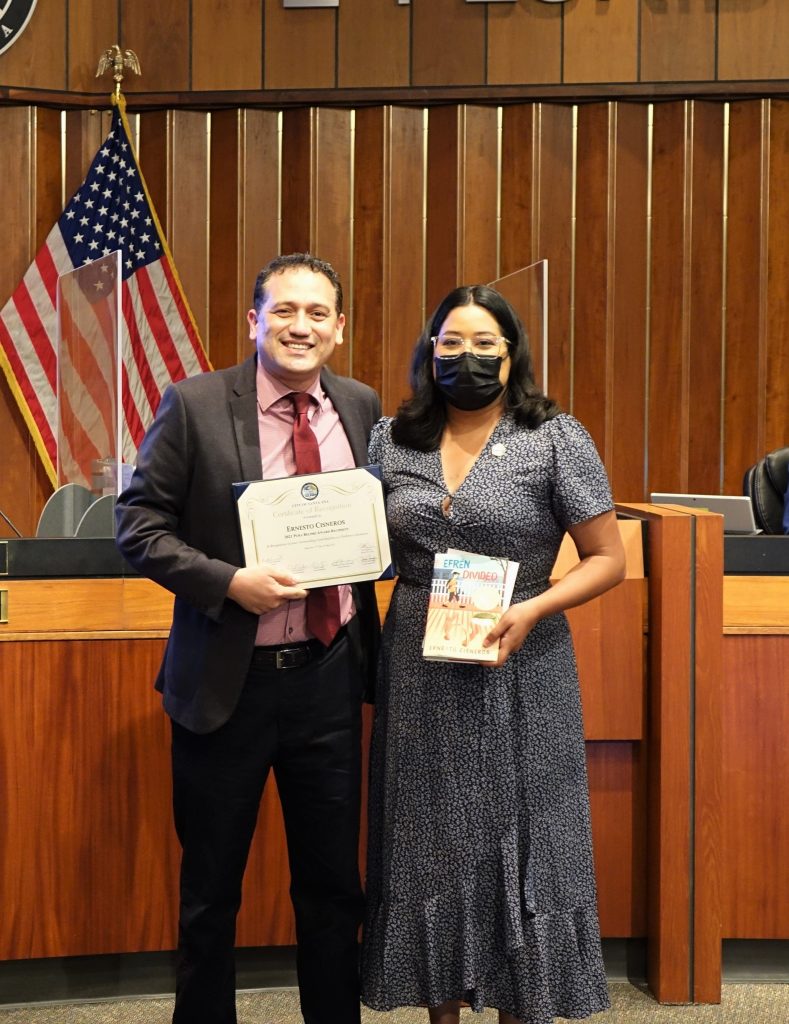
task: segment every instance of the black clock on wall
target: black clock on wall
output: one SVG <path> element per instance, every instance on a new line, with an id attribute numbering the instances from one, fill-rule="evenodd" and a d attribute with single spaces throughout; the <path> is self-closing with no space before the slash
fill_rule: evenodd
<path id="1" fill-rule="evenodd" d="M 28 23 L 36 6 L 37 0 L 0 0 L 0 55 L 16 42 Z"/>

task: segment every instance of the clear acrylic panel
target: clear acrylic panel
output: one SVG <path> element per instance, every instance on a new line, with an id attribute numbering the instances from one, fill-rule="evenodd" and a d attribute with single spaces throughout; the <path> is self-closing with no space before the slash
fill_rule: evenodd
<path id="1" fill-rule="evenodd" d="M 529 341 L 535 373 L 535 381 L 544 392 L 548 394 L 548 332 L 547 309 L 548 281 L 548 260 L 543 259 L 489 283 L 490 287 L 500 292 L 515 309 L 524 325 Z"/>
<path id="2" fill-rule="evenodd" d="M 84 486 L 96 496 L 119 493 L 121 486 L 122 437 L 121 366 L 122 321 L 120 304 L 121 254 L 118 250 L 59 277 L 57 290 L 58 334 L 58 486 L 73 482 Z"/>

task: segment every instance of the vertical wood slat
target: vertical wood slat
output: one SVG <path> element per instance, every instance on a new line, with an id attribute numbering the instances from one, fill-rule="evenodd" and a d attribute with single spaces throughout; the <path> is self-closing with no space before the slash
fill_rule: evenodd
<path id="1" fill-rule="evenodd" d="M 763 245 L 769 209 L 763 185 L 763 169 L 767 159 L 768 100 L 732 103 L 730 110 L 726 279 L 726 331 L 724 415 L 723 432 L 725 449 L 723 489 L 728 493 L 741 493 L 743 472 L 764 454 L 764 393 L 758 367 L 764 364 L 767 337 L 761 302 L 766 274 Z"/>
<path id="2" fill-rule="evenodd" d="M 486 283 L 499 276 L 498 245 L 498 145 L 497 108 L 466 105 L 460 109 L 459 148 L 457 156 L 458 178 L 458 213 L 460 224 L 458 271 L 459 283 Z"/>
<path id="3" fill-rule="evenodd" d="M 239 230 L 241 235 L 237 301 L 234 323 L 239 323 L 236 361 L 240 361 L 252 352 L 252 344 L 247 335 L 244 317 L 247 310 L 251 308 L 254 282 L 260 269 L 280 252 L 280 194 L 281 166 L 279 136 L 279 114 L 275 111 L 260 111 L 246 110 L 240 112 L 241 141 Z M 211 290 L 212 302 L 215 291 L 212 280 Z"/>
<path id="4" fill-rule="evenodd" d="M 0 263 L 0 301 L 4 306 L 7 297 L 11 296 L 34 254 L 34 212 L 31 208 L 35 170 L 33 161 L 34 113 L 31 108 L 0 108 L 0 134 L 7 144 L 0 146 L 0 179 L 4 184 L 4 201 L 0 209 L 0 232 L 3 238 L 5 257 Z M 31 482 L 37 457 L 31 436 L 4 375 L 0 373 L 0 425 L 3 455 L 3 471 L 0 475 L 0 506 L 20 530 L 28 534 L 32 533 L 40 508 L 34 506 Z M 14 536 L 12 531 L 0 519 L 0 537 Z"/>
<path id="5" fill-rule="evenodd" d="M 591 434 L 604 461 L 607 454 L 607 385 L 609 365 L 608 341 L 612 248 L 610 216 L 610 199 L 615 183 L 611 180 L 614 136 L 614 104 L 591 104 L 578 110 L 577 149 L 575 278 L 575 335 L 577 339 L 572 356 L 573 387 L 569 408 L 584 424 Z"/>
<path id="6" fill-rule="evenodd" d="M 722 928 L 721 902 L 722 844 L 722 705 L 723 653 L 723 530 L 719 516 L 700 511 L 695 516 L 694 586 L 695 592 L 693 717 L 695 742 L 693 770 L 694 775 L 693 964 L 693 1002 L 718 1003 L 721 997 L 721 950 Z"/>
<path id="7" fill-rule="evenodd" d="M 654 111 L 650 303 L 651 307 L 649 365 L 649 442 L 648 447 L 649 491 L 681 491 L 687 489 L 688 429 L 687 375 L 688 309 L 690 298 L 685 272 L 688 264 L 686 245 L 689 238 L 686 211 L 689 185 L 688 104 L 680 102 L 655 105 Z"/>
<path id="8" fill-rule="evenodd" d="M 691 517 L 666 511 L 656 515 L 647 513 L 649 536 L 650 709 L 648 805 L 648 910 L 647 981 L 659 1002 L 689 1002 L 692 997 L 690 982 L 690 815 L 690 750 L 691 594 L 690 589 Z"/>
<path id="9" fill-rule="evenodd" d="M 645 393 L 646 339 L 647 203 L 648 182 L 647 161 L 647 111 L 644 106 L 619 103 L 616 108 L 616 125 L 612 237 L 614 246 L 609 289 L 610 320 L 606 403 L 607 413 L 605 450 L 613 491 L 627 500 L 638 500 L 643 492 L 644 478 L 646 398 Z"/>
<path id="10" fill-rule="evenodd" d="M 209 216 L 209 193 L 210 159 L 207 128 L 210 115 L 195 111 L 175 111 L 172 120 L 172 140 L 168 170 L 170 203 L 169 230 L 168 242 L 172 252 L 175 265 L 202 339 L 207 343 L 209 323 L 208 265 L 209 257 L 209 237 L 205 227 Z"/>
<path id="11" fill-rule="evenodd" d="M 769 216 L 768 220 L 766 284 L 767 291 L 766 314 L 767 343 L 764 359 L 765 395 L 763 445 L 765 452 L 785 446 L 789 437 L 789 401 L 787 397 L 787 383 L 789 379 L 789 233 L 786 229 L 789 219 L 789 198 L 785 184 L 789 175 L 789 101 L 772 99 L 770 103 L 769 167 L 767 180 Z"/>
<path id="12" fill-rule="evenodd" d="M 241 178 L 239 134 L 240 112 L 235 109 L 211 114 L 211 168 L 222 169 L 211 175 L 210 200 L 210 219 L 211 245 L 209 254 L 210 298 L 208 353 L 214 367 L 221 368 L 236 364 L 239 353 L 239 335 L 245 336 L 245 324 L 242 319 L 243 311 L 238 308 L 238 297 L 241 289 L 239 260 L 240 204 L 240 184 Z"/>
<path id="13" fill-rule="evenodd" d="M 688 158 L 690 162 L 687 230 L 691 234 L 684 250 L 688 265 L 685 280 L 688 291 L 686 312 L 688 355 L 688 487 L 703 493 L 719 493 L 721 485 L 721 466 L 723 327 L 722 283 L 723 277 L 723 188 L 724 138 L 723 109 L 721 105 L 695 101 L 691 105 L 692 119 Z"/>
<path id="14" fill-rule="evenodd" d="M 353 228 L 353 113 L 346 109 L 322 109 L 316 112 L 314 151 L 315 155 L 314 168 L 312 227 L 310 250 L 331 263 L 343 284 L 346 322 L 343 346 L 336 348 L 331 360 L 332 369 L 341 374 L 351 374 L 351 345 L 354 329 L 352 320 L 353 298 L 353 271 L 352 250 Z"/>

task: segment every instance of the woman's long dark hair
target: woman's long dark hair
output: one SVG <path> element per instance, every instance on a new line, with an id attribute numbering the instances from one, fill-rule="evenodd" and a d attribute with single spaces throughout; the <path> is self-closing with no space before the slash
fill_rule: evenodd
<path id="1" fill-rule="evenodd" d="M 559 414 L 559 407 L 539 389 L 535 383 L 532 359 L 526 332 L 516 312 L 500 293 L 484 285 L 458 287 L 444 298 L 426 325 L 414 349 L 410 371 L 411 397 L 403 402 L 397 412 L 392 429 L 393 440 L 398 444 L 424 451 L 434 450 L 438 447 L 446 422 L 446 400 L 436 385 L 433 376 L 433 347 L 431 338 L 437 335 L 450 312 L 456 307 L 474 304 L 486 309 L 497 322 L 502 334 L 509 343 L 508 350 L 511 361 L 510 373 L 505 388 L 505 410 L 513 415 L 515 421 L 532 429 Z"/>

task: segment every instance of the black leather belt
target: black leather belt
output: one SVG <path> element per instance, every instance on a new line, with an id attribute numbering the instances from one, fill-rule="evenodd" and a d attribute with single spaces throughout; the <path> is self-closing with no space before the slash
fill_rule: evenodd
<path id="1" fill-rule="evenodd" d="M 320 658 L 337 643 L 346 630 L 342 627 L 332 642 L 331 647 L 327 649 L 319 640 L 310 640 L 288 644 L 268 646 L 258 646 L 254 648 L 251 664 L 252 668 L 273 670 L 300 668 L 312 661 Z"/>

